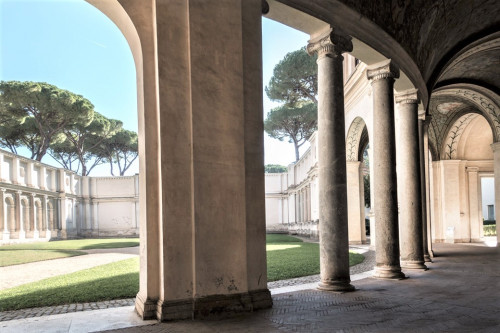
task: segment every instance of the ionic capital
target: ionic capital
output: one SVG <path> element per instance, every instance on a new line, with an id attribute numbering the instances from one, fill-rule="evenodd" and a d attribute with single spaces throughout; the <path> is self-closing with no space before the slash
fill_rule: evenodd
<path id="1" fill-rule="evenodd" d="M 318 35 L 310 39 L 307 48 L 307 52 L 311 55 L 316 53 L 318 55 L 318 59 L 328 55 L 339 56 L 345 52 L 351 52 L 353 49 L 353 45 L 350 36 L 343 35 L 334 33 L 334 29 L 329 27 L 325 32 Z"/>
<path id="2" fill-rule="evenodd" d="M 367 77 L 369 80 L 376 81 L 376 80 L 392 78 L 392 79 L 399 78 L 400 74 L 399 68 L 393 63 L 391 59 L 388 59 L 381 62 L 371 65 L 367 67 Z"/>
<path id="3" fill-rule="evenodd" d="M 418 97 L 418 90 L 416 89 L 408 89 L 395 95 L 395 100 L 397 104 L 418 104 L 420 101 Z"/>

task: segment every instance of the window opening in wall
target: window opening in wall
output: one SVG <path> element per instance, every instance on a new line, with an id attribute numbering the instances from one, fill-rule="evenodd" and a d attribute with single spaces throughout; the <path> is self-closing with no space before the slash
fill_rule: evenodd
<path id="1" fill-rule="evenodd" d="M 481 177 L 481 194 L 483 222 L 483 236 L 496 236 L 496 227 L 495 204 L 495 198 L 494 177 Z"/>

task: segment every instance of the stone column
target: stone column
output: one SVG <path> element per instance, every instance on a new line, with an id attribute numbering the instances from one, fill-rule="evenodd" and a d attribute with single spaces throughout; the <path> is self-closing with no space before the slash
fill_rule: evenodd
<path id="1" fill-rule="evenodd" d="M 372 164 L 374 177 L 373 178 L 375 215 L 376 223 L 376 264 L 374 277 L 385 279 L 401 279 L 405 277 L 401 270 L 399 256 L 398 205 L 397 200 L 396 153 L 394 115 L 394 79 L 399 77 L 399 68 L 394 65 L 390 59 L 372 65 L 367 68 L 367 77 L 371 82 L 373 93 L 373 157 Z"/>
<path id="2" fill-rule="evenodd" d="M 410 89 L 396 95 L 396 102 L 399 107 L 399 126 L 400 130 L 399 137 L 398 162 L 400 165 L 398 178 L 399 188 L 399 202 L 400 212 L 399 217 L 401 232 L 401 267 L 409 269 L 427 269 L 424 263 L 424 253 L 422 213 L 422 202 L 420 156 L 418 122 L 418 105 L 419 101 L 416 89 Z"/>
<path id="3" fill-rule="evenodd" d="M 418 123 L 419 149 L 421 186 L 422 218 L 422 225 L 423 247 L 424 258 L 425 262 L 432 262 L 431 258 L 429 254 L 427 243 L 428 243 L 427 212 L 428 207 L 426 198 L 427 194 L 426 183 L 426 169 L 425 165 L 426 161 L 425 156 L 425 146 L 424 142 L 425 124 L 425 111 L 421 111 L 423 112 L 419 112 Z"/>
<path id="4" fill-rule="evenodd" d="M 37 213 L 35 203 L 35 194 L 31 193 L 29 198 L 30 210 L 30 223 L 33 227 L 33 238 L 39 238 L 39 232 L 37 224 Z"/>
<path id="5" fill-rule="evenodd" d="M 3 226 L 3 234 L 2 239 L 7 241 L 10 237 L 9 227 L 8 225 L 5 201 L 5 193 L 6 189 L 2 188 L 0 188 L 0 226 Z"/>
<path id="6" fill-rule="evenodd" d="M 495 202 L 495 216 L 498 222 L 500 219 L 500 163 L 500 141 L 491 145 L 493 151 L 494 157 L 494 170 Z M 500 243 L 500 223 L 496 222 L 497 240 L 497 244 Z"/>
<path id="7" fill-rule="evenodd" d="M 22 207 L 21 204 L 21 197 L 22 191 L 17 191 L 15 194 L 15 205 L 16 209 L 15 214 L 15 218 L 17 222 L 19 225 L 19 239 L 24 239 L 26 238 L 26 234 L 23 223 L 24 222 L 22 218 L 21 217 L 23 216 L 21 212 Z"/>
<path id="8" fill-rule="evenodd" d="M 49 223 L 48 212 L 48 197 L 47 195 L 43 195 L 42 198 L 42 222 L 45 227 L 45 238 L 50 239 L 51 237 L 51 232 Z"/>
<path id="9" fill-rule="evenodd" d="M 345 37 L 334 33 L 333 29 L 329 29 L 325 32 L 312 37 L 307 48 L 309 54 L 318 53 L 318 131 L 319 211 L 320 261 L 321 281 L 318 286 L 319 290 L 336 291 L 351 291 L 355 288 L 350 284 L 347 205 L 345 128 L 344 111 L 343 68 L 343 60 L 342 53 L 352 51 L 352 43 L 350 37 Z"/>

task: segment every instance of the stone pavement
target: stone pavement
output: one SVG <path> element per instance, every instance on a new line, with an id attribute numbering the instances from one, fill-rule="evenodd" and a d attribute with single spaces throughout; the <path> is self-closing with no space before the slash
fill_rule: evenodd
<path id="1" fill-rule="evenodd" d="M 297 291 L 285 293 L 276 293 L 280 288 L 272 290 L 274 308 L 220 321 L 184 321 L 156 324 L 117 330 L 113 332 L 232 332 L 500 332 L 500 248 L 457 244 L 437 244 L 434 249 L 437 256 L 429 266 L 430 271 L 404 271 L 411 278 L 400 281 L 387 281 L 364 278 L 353 283 L 358 290 L 352 293 L 338 293 L 324 292 L 313 289 L 317 280 L 313 284 L 288 287 Z M 133 306 L 119 308 L 26 319 L 5 321 L 0 323 L 0 332 L 84 332 L 151 323 L 138 321 L 133 315 Z M 115 311 L 112 318 L 107 311 Z"/>
<path id="2" fill-rule="evenodd" d="M 436 244 L 434 249 L 437 256 L 428 271 L 404 271 L 410 278 L 399 281 L 388 281 L 369 278 L 358 281 L 354 284 L 358 290 L 351 293 L 326 292 L 312 289 L 282 294 L 273 296 L 274 305 L 271 309 L 220 321 L 181 321 L 115 330 L 109 332 L 133 333 L 138 332 L 257 332 L 435 332 L 500 332 L 500 247 L 492 248 L 481 246 L 454 244 Z"/>

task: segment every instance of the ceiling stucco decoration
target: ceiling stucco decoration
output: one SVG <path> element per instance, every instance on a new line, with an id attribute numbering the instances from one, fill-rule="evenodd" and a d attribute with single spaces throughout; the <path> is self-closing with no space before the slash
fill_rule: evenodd
<path id="1" fill-rule="evenodd" d="M 448 63 L 439 77 L 438 82 L 450 80 L 472 80 L 476 82 L 481 82 L 487 85 L 495 87 L 500 87 L 500 31 L 482 39 L 471 45 Z"/>
<path id="2" fill-rule="evenodd" d="M 447 103 L 442 103 L 437 106 L 437 110 L 442 114 L 446 114 L 450 112 L 452 112 L 460 108 L 463 108 L 464 104 L 459 102 L 445 102 Z"/>
<path id="3" fill-rule="evenodd" d="M 479 114 L 475 113 L 469 113 L 462 116 L 456 120 L 449 130 L 444 143 L 441 156 L 445 160 L 457 159 L 458 145 L 462 135 L 467 127 Z"/>
<path id="4" fill-rule="evenodd" d="M 453 144 L 457 141 L 450 141 L 449 133 L 455 122 L 465 114 L 476 113 L 483 115 L 491 126 L 495 142 L 500 141 L 500 97 L 487 89 L 467 84 L 458 84 L 435 90 L 432 95 L 429 110 L 431 117 L 429 128 L 429 146 L 440 156 L 434 156 L 434 158 L 441 159 L 450 159 L 453 154 Z M 447 151 L 444 149 L 448 143 L 452 147 Z"/>
<path id="5" fill-rule="evenodd" d="M 348 132 L 346 143 L 346 161 L 358 161 L 361 138 L 363 133 L 363 129 L 366 127 L 363 118 L 357 117 L 352 122 Z"/>

